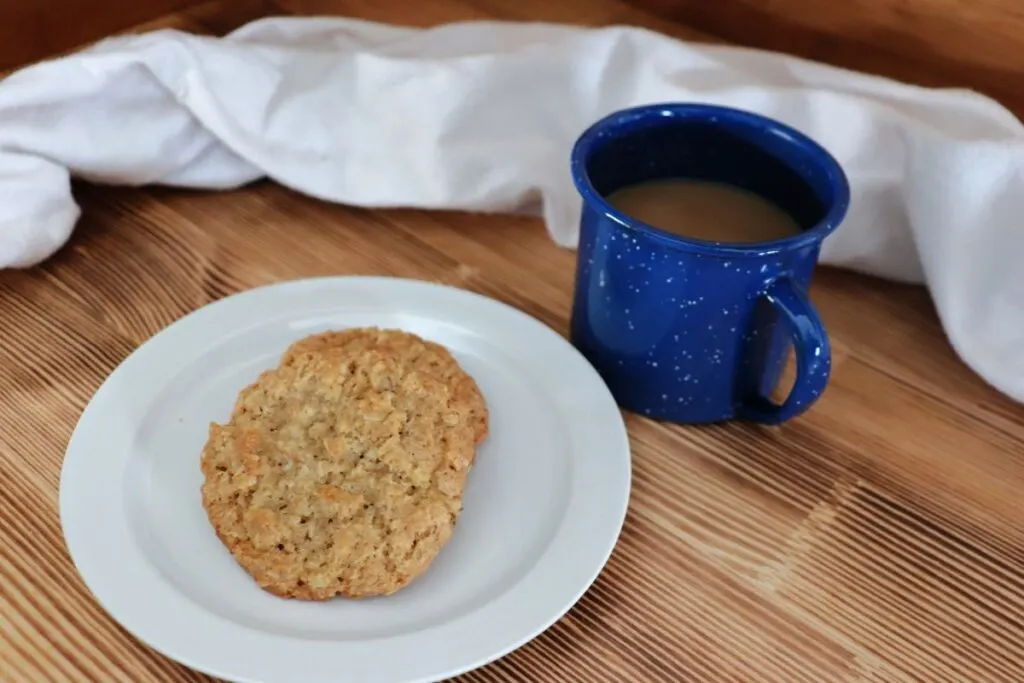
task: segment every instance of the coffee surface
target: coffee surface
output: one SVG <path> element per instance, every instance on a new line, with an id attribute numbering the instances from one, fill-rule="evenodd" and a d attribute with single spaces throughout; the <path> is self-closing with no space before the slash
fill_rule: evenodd
<path id="1" fill-rule="evenodd" d="M 755 193 L 723 183 L 681 178 L 667 178 L 644 182 L 624 187 L 610 194 L 606 199 L 615 208 L 633 218 L 666 232 L 685 237 L 714 242 L 739 243 L 754 243 L 781 239 L 798 234 L 801 230 L 797 222 L 777 205 Z"/>

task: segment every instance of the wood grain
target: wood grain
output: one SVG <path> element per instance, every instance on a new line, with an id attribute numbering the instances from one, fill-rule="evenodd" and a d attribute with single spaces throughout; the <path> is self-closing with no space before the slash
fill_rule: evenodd
<path id="1" fill-rule="evenodd" d="M 818 3 L 806 0 L 633 0 L 636 4 L 681 23 L 718 36 L 727 41 L 765 49 L 782 51 L 851 68 L 880 74 L 926 86 L 970 87 L 996 98 L 1020 115 L 1024 113 L 1024 95 L 1019 86 L 1024 68 L 1024 4 L 1016 0 L 848 0 L 842 2 Z"/>
<path id="2" fill-rule="evenodd" d="M 558 625 L 514 654 L 460 679 L 468 683 L 642 681 L 910 682 L 993 683 L 1022 681 L 1024 649 L 1024 409 L 994 392 L 963 366 L 948 347 L 925 291 L 825 269 L 812 292 L 834 340 L 834 378 L 822 401 L 804 417 L 779 429 L 737 424 L 695 428 L 663 425 L 627 414 L 634 459 L 634 492 L 621 543 L 596 584 Z M 209 680 L 150 651 L 112 622 L 84 589 L 63 547 L 56 507 L 61 460 L 70 432 L 92 393 L 127 354 L 170 322 L 204 304 L 248 287 L 298 277 L 331 274 L 388 274 L 450 283 L 505 301 L 566 333 L 574 254 L 553 246 L 536 219 L 408 210 L 370 211 L 320 203 L 266 182 L 228 193 L 75 187 L 85 214 L 69 245 L 38 269 L 0 273 L 0 629 L 0 682 L 196 682 Z M 481 17 L 641 24 L 690 38 L 714 39 L 617 0 L 501 3 L 497 0 L 442 0 L 417 6 L 398 0 L 281 0 L 292 11 L 340 13 L 418 25 Z M 265 1 L 202 5 L 148 24 L 217 34 L 269 11 Z"/>
<path id="3" fill-rule="evenodd" d="M 144 0 L 140 2 L 125 3 L 108 0 L 4 0 L 0 5 L 0 71 L 42 59 L 176 10 L 197 4 L 197 0 Z"/>

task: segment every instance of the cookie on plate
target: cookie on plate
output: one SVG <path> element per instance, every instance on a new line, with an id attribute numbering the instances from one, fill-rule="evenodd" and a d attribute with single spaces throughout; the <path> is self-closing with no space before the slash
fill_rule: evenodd
<path id="1" fill-rule="evenodd" d="M 451 536 L 462 507 L 462 493 L 474 456 L 477 424 L 470 419 L 471 409 L 462 396 L 442 380 L 400 357 L 371 348 L 352 353 L 292 352 L 287 364 L 266 372 L 241 393 L 227 425 L 212 424 L 202 456 L 202 501 L 216 533 L 238 562 L 265 589 L 279 596 L 316 600 L 345 596 L 355 598 L 394 593 L 422 574 Z"/>
<path id="2" fill-rule="evenodd" d="M 295 342 L 286 350 L 281 365 L 289 365 L 306 352 L 328 352 L 357 353 L 369 350 L 376 350 L 396 358 L 415 370 L 427 373 L 446 382 L 463 403 L 469 406 L 470 418 L 475 425 L 476 443 L 482 443 L 488 432 L 488 413 L 485 401 L 475 381 L 459 365 L 449 351 L 442 346 L 401 330 L 368 327 L 326 332 L 309 336 Z"/>

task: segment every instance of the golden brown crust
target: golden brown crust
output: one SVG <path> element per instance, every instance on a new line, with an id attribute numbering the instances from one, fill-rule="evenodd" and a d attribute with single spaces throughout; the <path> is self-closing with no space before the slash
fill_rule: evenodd
<path id="1" fill-rule="evenodd" d="M 213 424 L 202 457 L 202 502 L 219 537 L 238 561 L 262 587 L 279 596 L 318 600 L 340 595 L 355 597 L 392 594 L 422 574 L 449 538 L 461 509 L 462 491 L 474 456 L 475 430 L 467 403 L 440 379 L 380 350 L 372 349 L 351 353 L 318 353 L 298 350 L 290 355 L 288 364 L 264 373 L 241 393 L 227 425 Z"/>
<path id="2" fill-rule="evenodd" d="M 282 360 L 282 365 L 288 365 L 305 352 L 329 352 L 358 353 L 370 350 L 376 350 L 400 360 L 411 368 L 431 375 L 445 382 L 470 410 L 469 418 L 474 423 L 477 445 L 484 440 L 488 432 L 488 413 L 485 400 L 476 383 L 459 365 L 449 351 L 439 344 L 427 341 L 413 334 L 399 330 L 368 327 L 325 332 L 300 339 L 287 349 Z"/>

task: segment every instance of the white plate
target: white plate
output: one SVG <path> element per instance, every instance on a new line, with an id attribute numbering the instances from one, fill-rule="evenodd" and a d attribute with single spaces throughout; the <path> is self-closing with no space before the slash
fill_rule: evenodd
<path id="1" fill-rule="evenodd" d="M 621 413 L 598 375 L 568 342 L 538 321 L 504 304 L 455 288 L 392 278 L 339 277 L 295 281 L 256 289 L 218 301 L 179 320 L 144 344 L 114 371 L 87 406 L 70 440 L 61 476 L 60 516 L 70 555 L 96 600 L 125 628 L 154 649 L 193 668 L 232 681 L 254 683 L 403 683 L 439 680 L 478 667 L 521 646 L 560 618 L 594 581 L 610 555 L 624 520 L 630 488 L 630 452 Z M 238 391 L 275 363 L 292 340 L 325 329 L 369 325 L 401 328 L 447 346 L 478 383 L 488 403 L 492 428 L 471 472 L 459 526 L 427 574 L 394 596 L 357 601 L 302 602 L 280 599 L 260 590 L 218 541 L 201 506 L 199 456 L 211 420 L 226 420 Z"/>

